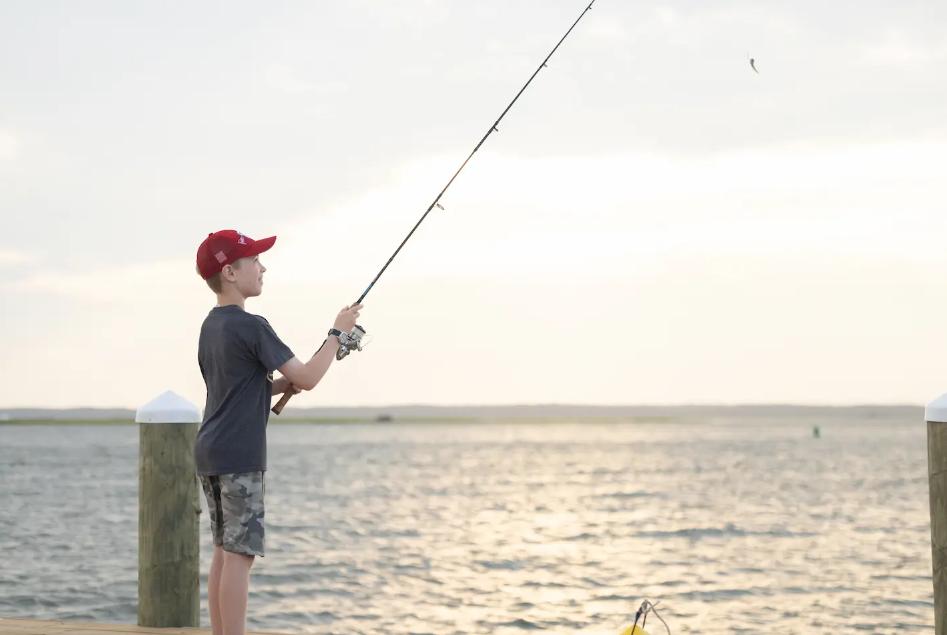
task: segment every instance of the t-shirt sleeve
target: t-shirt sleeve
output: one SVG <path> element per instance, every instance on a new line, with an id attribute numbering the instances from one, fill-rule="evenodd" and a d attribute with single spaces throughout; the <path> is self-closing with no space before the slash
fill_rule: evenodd
<path id="1" fill-rule="evenodd" d="M 269 324 L 265 319 L 259 318 L 255 341 L 254 353 L 268 371 L 274 371 L 295 356 L 289 347 L 283 343 Z"/>

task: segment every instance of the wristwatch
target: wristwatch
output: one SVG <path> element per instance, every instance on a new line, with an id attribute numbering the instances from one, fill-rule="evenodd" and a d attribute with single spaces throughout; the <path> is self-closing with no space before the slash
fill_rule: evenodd
<path id="1" fill-rule="evenodd" d="M 330 336 L 335 336 L 338 338 L 342 333 L 343 332 L 338 329 L 334 328 L 330 328 L 328 332 L 329 337 Z"/>

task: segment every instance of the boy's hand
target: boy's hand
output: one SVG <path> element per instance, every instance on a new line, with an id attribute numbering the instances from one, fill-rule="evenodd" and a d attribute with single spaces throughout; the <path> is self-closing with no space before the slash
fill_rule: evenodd
<path id="1" fill-rule="evenodd" d="M 272 391 L 274 395 L 287 393 L 293 395 L 298 394 L 303 390 L 295 386 L 285 375 L 274 380 Z"/>
<path id="2" fill-rule="evenodd" d="M 339 313 L 334 324 L 334 328 L 346 333 L 351 332 L 355 325 L 358 317 L 363 306 L 361 303 L 349 306 L 345 306 Z"/>

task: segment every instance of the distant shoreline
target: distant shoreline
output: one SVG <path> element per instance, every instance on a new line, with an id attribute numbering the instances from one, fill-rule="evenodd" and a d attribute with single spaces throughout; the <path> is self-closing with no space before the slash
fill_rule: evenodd
<path id="1" fill-rule="evenodd" d="M 917 405 L 856 405 L 852 406 L 758 405 L 613 406 L 548 405 L 531 405 L 497 406 L 436 406 L 414 405 L 379 407 L 332 407 L 287 409 L 281 416 L 271 416 L 269 422 L 275 425 L 298 424 L 399 423 L 576 422 L 623 422 L 646 423 L 705 422 L 716 420 L 803 419 L 811 421 L 821 419 L 863 421 L 878 420 L 923 422 L 924 407 Z M 136 411 L 128 409 L 0 409 L 0 425 L 118 425 L 134 423 Z"/>
<path id="2" fill-rule="evenodd" d="M 282 426 L 291 425 L 317 425 L 362 424 L 399 424 L 408 423 L 431 424 L 462 424 L 477 423 L 481 424 L 508 423 L 545 423 L 554 424 L 583 422 L 608 423 L 680 423 L 684 420 L 668 417 L 644 416 L 640 417 L 538 417 L 494 418 L 460 417 L 404 417 L 385 419 L 366 417 L 351 417 L 347 418 L 331 417 L 296 417 L 284 418 L 270 417 L 269 424 Z M 64 425 L 68 426 L 95 425 L 138 425 L 133 419 L 14 419 L 0 420 L 0 426 L 51 426 Z"/>
<path id="3" fill-rule="evenodd" d="M 924 406 L 908 404 L 852 405 L 746 404 L 642 405 L 523 404 L 519 405 L 437 405 L 407 404 L 407 405 L 288 408 L 281 416 L 270 419 L 324 420 L 329 419 L 354 420 L 372 420 L 388 417 L 395 419 L 454 419 L 567 418 L 704 417 L 711 416 L 744 417 L 827 416 L 882 417 L 894 415 L 922 416 Z M 12 421 L 57 421 L 64 420 L 111 421 L 134 420 L 136 413 L 134 409 L 116 408 L 0 408 L 0 423 Z"/>

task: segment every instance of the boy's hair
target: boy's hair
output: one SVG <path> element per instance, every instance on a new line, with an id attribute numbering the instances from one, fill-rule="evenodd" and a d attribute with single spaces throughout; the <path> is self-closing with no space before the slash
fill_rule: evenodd
<path id="1" fill-rule="evenodd" d="M 205 280 L 205 281 L 211 290 L 218 294 L 222 292 L 222 282 L 220 272 Z"/>
<path id="2" fill-rule="evenodd" d="M 222 292 L 222 282 L 221 273 L 219 272 L 208 278 L 205 281 L 211 290 L 218 294 Z M 230 264 L 235 269 L 239 269 L 243 259 L 239 259 Z M 200 276 L 200 270 L 197 266 L 197 272 Z"/>

